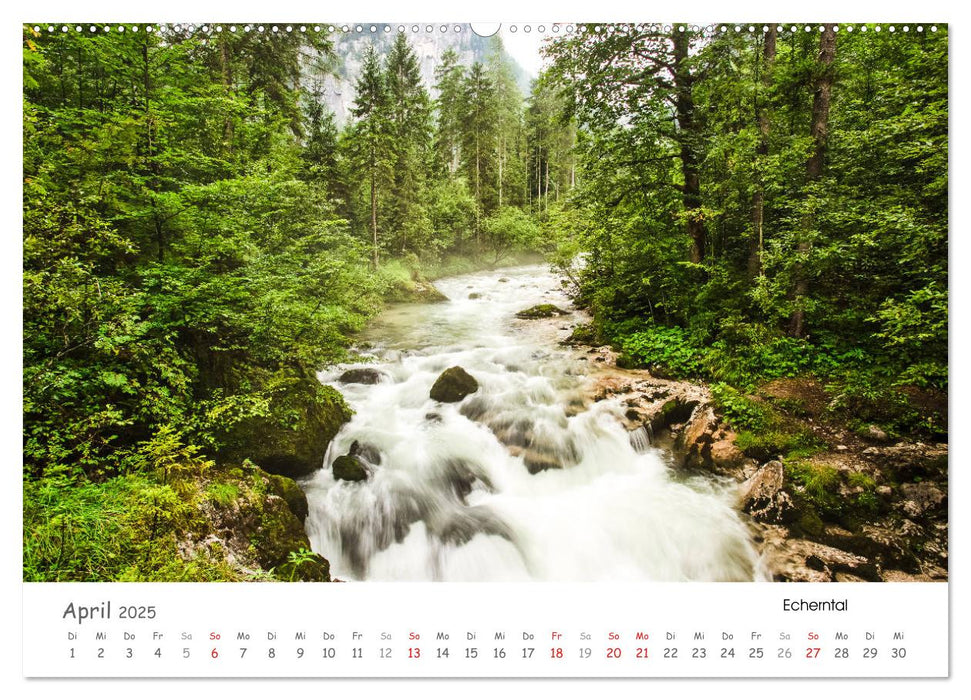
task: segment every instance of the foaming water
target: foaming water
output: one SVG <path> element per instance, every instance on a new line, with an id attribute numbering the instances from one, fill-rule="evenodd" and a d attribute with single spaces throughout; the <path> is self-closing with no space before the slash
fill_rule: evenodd
<path id="1" fill-rule="evenodd" d="M 331 444 L 325 466 L 303 484 L 311 508 L 306 527 L 314 549 L 330 559 L 333 575 L 346 580 L 433 580 L 437 581 L 754 580 L 764 577 L 746 528 L 733 508 L 730 488 L 703 477 L 682 478 L 671 469 L 667 454 L 650 446 L 647 434 L 628 434 L 619 419 L 624 409 L 615 401 L 584 402 L 582 385 L 594 368 L 555 343 L 560 321 L 521 321 L 514 312 L 541 302 L 570 307 L 554 275 L 537 265 L 452 277 L 436 284 L 451 300 L 442 304 L 402 305 L 388 310 L 373 323 L 366 338 L 382 378 L 375 384 L 340 384 L 343 367 L 321 374 L 321 380 L 338 387 L 356 413 Z M 430 387 L 445 368 L 461 365 L 479 382 L 479 390 L 459 403 L 444 404 L 429 399 Z M 366 482 L 335 481 L 329 466 L 337 456 L 348 453 L 356 441 L 356 452 L 370 473 Z"/>

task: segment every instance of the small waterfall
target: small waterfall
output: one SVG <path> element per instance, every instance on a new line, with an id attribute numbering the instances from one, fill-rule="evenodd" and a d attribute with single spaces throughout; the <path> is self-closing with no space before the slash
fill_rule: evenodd
<path id="1" fill-rule="evenodd" d="M 653 449 L 648 425 L 628 433 L 622 424 L 625 407 L 611 399 L 585 406 L 578 398 L 584 375 L 596 369 L 555 344 L 562 321 L 516 321 L 514 312 L 537 303 L 570 304 L 558 289 L 557 279 L 540 267 L 534 266 L 456 277 L 438 283 L 450 303 L 394 307 L 378 318 L 368 339 L 385 380 L 375 384 L 339 383 L 340 370 L 321 374 L 321 380 L 340 388 L 355 414 L 331 443 L 324 468 L 302 483 L 311 509 L 305 526 L 314 549 L 329 559 L 335 577 L 352 580 L 549 581 L 631 580 L 754 580 L 763 576 L 750 536 L 733 507 L 733 491 L 702 477 L 674 478 L 662 453 Z M 429 389 L 444 368 L 460 365 L 477 379 L 480 389 L 457 404 L 442 404 L 429 399 Z M 369 479 L 361 482 L 335 481 L 330 466 L 336 457 L 353 449 L 368 467 Z"/>
<path id="2" fill-rule="evenodd" d="M 629 432 L 629 437 L 630 443 L 635 452 L 639 454 L 644 454 L 651 446 L 653 442 L 652 432 L 649 423 Z"/>

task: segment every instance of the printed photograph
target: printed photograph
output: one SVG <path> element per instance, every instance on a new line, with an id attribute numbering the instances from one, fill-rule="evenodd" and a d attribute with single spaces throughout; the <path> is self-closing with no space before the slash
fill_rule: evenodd
<path id="1" fill-rule="evenodd" d="M 583 582 L 588 581 L 947 581 L 948 577 L 948 27 L 943 24 L 330 24 L 42 24 L 23 25 L 23 581 Z"/>

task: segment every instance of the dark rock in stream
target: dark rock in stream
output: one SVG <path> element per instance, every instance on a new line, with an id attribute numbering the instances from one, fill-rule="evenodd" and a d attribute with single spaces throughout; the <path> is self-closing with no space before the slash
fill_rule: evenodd
<path id="1" fill-rule="evenodd" d="M 376 466 L 381 464 L 381 458 L 380 451 L 374 446 L 366 444 L 362 444 L 355 439 L 352 443 L 348 453 L 348 456 L 359 457 L 371 464 Z"/>
<path id="2" fill-rule="evenodd" d="M 368 475 L 366 470 L 360 459 L 353 455 L 350 454 L 337 457 L 334 461 L 332 469 L 334 478 L 339 480 L 352 481 L 361 481 L 366 480 Z"/>
<path id="3" fill-rule="evenodd" d="M 367 367 L 350 369 L 342 373 L 338 379 L 339 382 L 345 384 L 360 384 L 371 385 L 379 383 L 384 375 L 377 369 Z"/>
<path id="4" fill-rule="evenodd" d="M 479 386 L 477 381 L 461 367 L 455 366 L 445 370 L 431 387 L 430 396 L 433 400 L 448 403 L 458 402 L 478 390 Z"/>
<path id="5" fill-rule="evenodd" d="M 563 464 L 554 455 L 544 452 L 533 450 L 525 450 L 523 453 L 523 462 L 529 473 L 534 475 L 541 472 L 552 469 L 563 469 Z"/>

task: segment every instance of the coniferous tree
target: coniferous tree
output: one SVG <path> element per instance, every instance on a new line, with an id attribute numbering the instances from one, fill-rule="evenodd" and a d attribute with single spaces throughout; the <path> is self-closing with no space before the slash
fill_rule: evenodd
<path id="1" fill-rule="evenodd" d="M 372 263 L 375 268 L 379 266 L 379 203 L 386 184 L 390 179 L 393 158 L 392 149 L 393 133 L 389 119 L 390 107 L 390 98 L 385 76 L 379 57 L 373 47 L 369 46 L 366 51 L 360 75 L 356 83 L 356 94 L 354 106 L 351 111 L 356 120 L 352 134 L 352 148 L 357 167 L 363 172 L 367 183 L 372 253 Z"/>
<path id="2" fill-rule="evenodd" d="M 490 173 L 493 169 L 497 140 L 497 127 L 495 89 L 484 66 L 476 61 L 467 74 L 463 91 L 462 111 L 465 117 L 462 130 L 462 153 L 463 167 L 476 203 L 475 237 L 478 243 L 481 228 L 480 223 L 482 216 L 490 214 L 496 202 L 495 191 Z"/>
<path id="3" fill-rule="evenodd" d="M 398 33 L 386 61 L 387 94 L 389 109 L 387 117 L 390 139 L 390 164 L 392 175 L 389 203 L 389 225 L 394 239 L 393 250 L 397 254 L 420 249 L 420 236 L 428 227 L 422 203 L 426 187 L 426 172 L 429 166 L 432 125 L 431 101 L 422 82 L 418 59 L 403 33 Z"/>
<path id="4" fill-rule="evenodd" d="M 458 55 L 452 47 L 444 51 L 435 71 L 435 86 L 438 96 L 435 104 L 437 116 L 435 138 L 435 149 L 438 166 L 451 176 L 457 172 L 460 166 L 461 146 L 461 127 L 463 120 L 462 105 L 465 70 L 458 62 Z"/>

